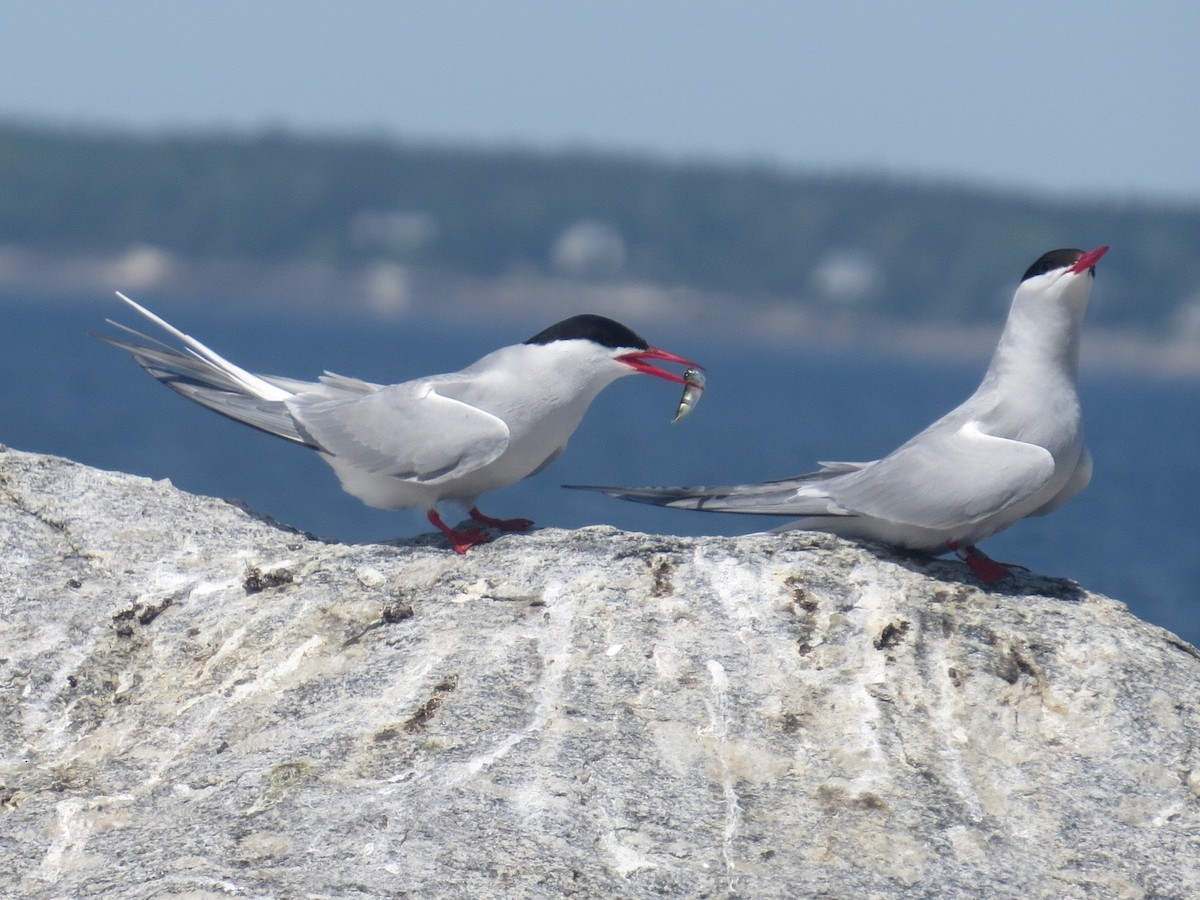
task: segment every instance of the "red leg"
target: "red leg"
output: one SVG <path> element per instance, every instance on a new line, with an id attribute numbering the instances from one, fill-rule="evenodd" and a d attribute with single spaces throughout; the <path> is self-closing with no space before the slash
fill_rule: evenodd
<path id="1" fill-rule="evenodd" d="M 505 531 L 525 531 L 531 528 L 534 524 L 532 520 L 523 518 L 507 519 L 499 519 L 490 517 L 479 511 L 477 507 L 473 507 L 468 511 L 471 518 L 489 527 Z"/>
<path id="2" fill-rule="evenodd" d="M 445 524 L 435 509 L 430 509 L 427 513 L 427 519 L 449 539 L 456 553 L 465 554 L 472 546 L 487 542 L 491 539 L 480 529 L 474 528 L 463 531 L 456 531 Z"/>
<path id="3" fill-rule="evenodd" d="M 973 545 L 962 547 L 954 540 L 947 544 L 968 566 L 978 579 L 986 586 L 990 586 L 1008 575 L 1014 570 L 1022 567 L 993 560 Z"/>

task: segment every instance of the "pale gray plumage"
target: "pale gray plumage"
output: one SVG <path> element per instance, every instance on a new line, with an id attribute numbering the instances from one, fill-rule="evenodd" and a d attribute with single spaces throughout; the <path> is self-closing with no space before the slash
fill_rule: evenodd
<path id="1" fill-rule="evenodd" d="M 430 521 L 450 537 L 459 552 L 487 538 L 480 530 L 456 531 L 443 524 L 435 506 L 445 500 L 461 503 L 477 521 L 489 526 L 520 530 L 532 524 L 525 520 L 494 520 L 474 507 L 479 495 L 535 474 L 560 455 L 593 400 L 603 388 L 620 377 L 639 372 L 682 384 L 684 378 L 651 364 L 657 360 L 695 367 L 694 362 L 652 346 L 625 326 L 600 316 L 583 315 L 564 320 L 524 342 L 496 350 L 459 372 L 425 377 L 395 385 L 380 385 L 327 372 L 314 382 L 254 374 L 237 366 L 120 293 L 119 298 L 182 343 L 182 350 L 113 322 L 132 340 L 98 336 L 127 352 L 154 377 L 187 398 L 242 423 L 319 451 L 335 471 L 344 489 L 371 506 L 392 509 L 417 506 L 425 508 Z"/>
<path id="2" fill-rule="evenodd" d="M 1102 247 L 1087 253 L 1077 250 L 1052 250 L 1032 265 L 1016 290 L 1007 322 L 982 384 L 969 399 L 884 458 L 866 463 L 827 463 L 817 472 L 772 482 L 724 487 L 671 487 L 663 488 L 585 487 L 623 499 L 683 509 L 799 517 L 780 528 L 822 530 L 935 553 L 960 548 L 975 559 L 985 559 L 972 545 L 1026 516 L 1047 514 L 1087 486 L 1093 463 L 1083 443 L 1082 419 L 1076 388 L 1080 332 L 1096 263 L 1108 248 Z"/>

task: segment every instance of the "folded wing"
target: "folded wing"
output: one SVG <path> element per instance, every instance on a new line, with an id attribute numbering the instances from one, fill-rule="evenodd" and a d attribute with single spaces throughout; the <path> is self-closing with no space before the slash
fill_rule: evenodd
<path id="1" fill-rule="evenodd" d="M 959 427 L 928 430 L 878 462 L 830 480 L 826 486 L 834 501 L 849 513 L 931 529 L 954 529 L 996 515 L 1039 492 L 1054 477 L 1055 465 L 1052 455 L 1039 445 L 988 435 L 972 421 Z"/>
<path id="2" fill-rule="evenodd" d="M 509 429 L 502 419 L 439 392 L 453 387 L 452 383 L 428 379 L 385 387 L 349 400 L 323 397 L 320 392 L 302 393 L 285 402 L 303 434 L 341 462 L 363 472 L 432 484 L 464 475 L 495 460 L 508 447 Z"/>
<path id="3" fill-rule="evenodd" d="M 868 463 L 827 463 L 822 470 L 798 477 L 759 484 L 718 487 L 666 487 L 658 488 L 575 486 L 627 500 L 675 508 L 734 513 L 796 517 L 859 516 L 930 529 L 953 529 L 1001 512 L 1040 491 L 1054 475 L 1055 463 L 1050 453 L 1040 446 L 986 434 L 972 421 L 958 427 L 931 428 L 881 460 Z"/>

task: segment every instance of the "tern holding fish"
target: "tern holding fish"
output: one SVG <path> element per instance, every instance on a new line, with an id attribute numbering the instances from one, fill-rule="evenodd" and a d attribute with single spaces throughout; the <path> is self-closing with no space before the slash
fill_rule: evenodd
<path id="1" fill-rule="evenodd" d="M 691 413 L 699 402 L 706 385 L 705 376 L 697 369 L 688 367 L 683 376 L 685 388 L 675 415 L 671 421 L 673 425 L 680 421 Z"/>
<path id="2" fill-rule="evenodd" d="M 117 297 L 183 345 L 173 346 L 109 320 L 133 340 L 97 335 L 104 341 L 127 352 L 153 377 L 185 397 L 244 424 L 318 451 L 334 470 L 345 490 L 370 506 L 387 509 L 420 507 L 460 554 L 489 538 L 480 527 L 456 531 L 443 522 L 436 505 L 447 500 L 462 505 L 479 525 L 506 530 L 526 530 L 533 524 L 527 519 L 493 519 L 475 506 L 480 495 L 533 475 L 558 458 L 592 402 L 605 387 L 623 376 L 640 373 L 685 385 L 685 400 L 694 383 L 653 363 L 661 361 L 698 369 L 695 362 L 651 345 L 628 327 L 600 315 L 578 315 L 554 324 L 520 344 L 500 348 L 458 372 L 430 376 L 392 385 L 375 384 L 326 372 L 314 382 L 252 373 L 229 361 L 119 292 Z M 676 419 L 686 414 L 682 402 Z"/>
<path id="3" fill-rule="evenodd" d="M 1076 389 L 1080 334 L 1096 265 L 1109 247 L 1091 250 L 1063 249 L 1045 253 L 1025 273 L 1015 293 L 1007 322 L 982 383 L 969 399 L 884 458 L 869 462 L 823 463 L 819 471 L 779 481 L 723 487 L 663 487 L 659 488 L 576 486 L 622 499 L 682 509 L 794 517 L 783 529 L 819 530 L 934 553 L 957 552 L 984 583 L 993 583 L 1012 568 L 987 557 L 974 545 L 1024 517 L 1046 515 L 1064 504 L 1089 483 L 1093 462 L 1083 443 L 1082 417 Z"/>

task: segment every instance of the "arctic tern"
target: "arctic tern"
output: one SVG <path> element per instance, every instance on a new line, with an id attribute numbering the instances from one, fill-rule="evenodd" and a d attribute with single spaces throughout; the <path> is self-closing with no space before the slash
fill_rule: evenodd
<path id="1" fill-rule="evenodd" d="M 185 397 L 244 424 L 318 451 L 334 470 L 345 490 L 371 507 L 389 509 L 424 507 L 430 522 L 448 537 L 458 554 L 490 538 L 481 527 L 456 530 L 443 522 L 436 505 L 444 500 L 461 504 L 480 525 L 505 530 L 526 530 L 534 524 L 526 519 L 494 519 L 481 513 L 475 504 L 481 495 L 538 473 L 562 453 L 591 403 L 604 388 L 621 377 L 639 372 L 684 385 L 685 378 L 652 364 L 658 361 L 699 368 L 694 362 L 650 345 L 628 327 L 599 315 L 578 315 L 554 324 L 523 343 L 500 348 L 460 371 L 385 386 L 326 372 L 315 382 L 252 373 L 229 361 L 119 292 L 117 297 L 184 345 L 180 349 L 108 319 L 136 341 L 96 335 L 111 345 L 126 350 L 150 375 Z"/>
<path id="2" fill-rule="evenodd" d="M 818 471 L 779 481 L 723 487 L 673 487 L 651 488 L 569 486 L 602 492 L 621 499 L 681 509 L 800 517 L 776 530 L 819 530 L 936 554 L 954 551 L 985 584 L 992 584 L 1014 567 L 988 558 L 974 545 L 1024 517 L 1044 515 L 1060 507 L 1089 483 L 1093 460 L 1083 444 L 1082 418 L 1076 387 L 1081 327 L 1097 262 L 1109 249 L 1105 245 L 1088 252 L 1066 248 L 1045 253 L 1026 271 L 1014 295 L 1007 321 L 982 383 L 969 399 L 882 459 L 869 462 L 826 462 Z"/>

